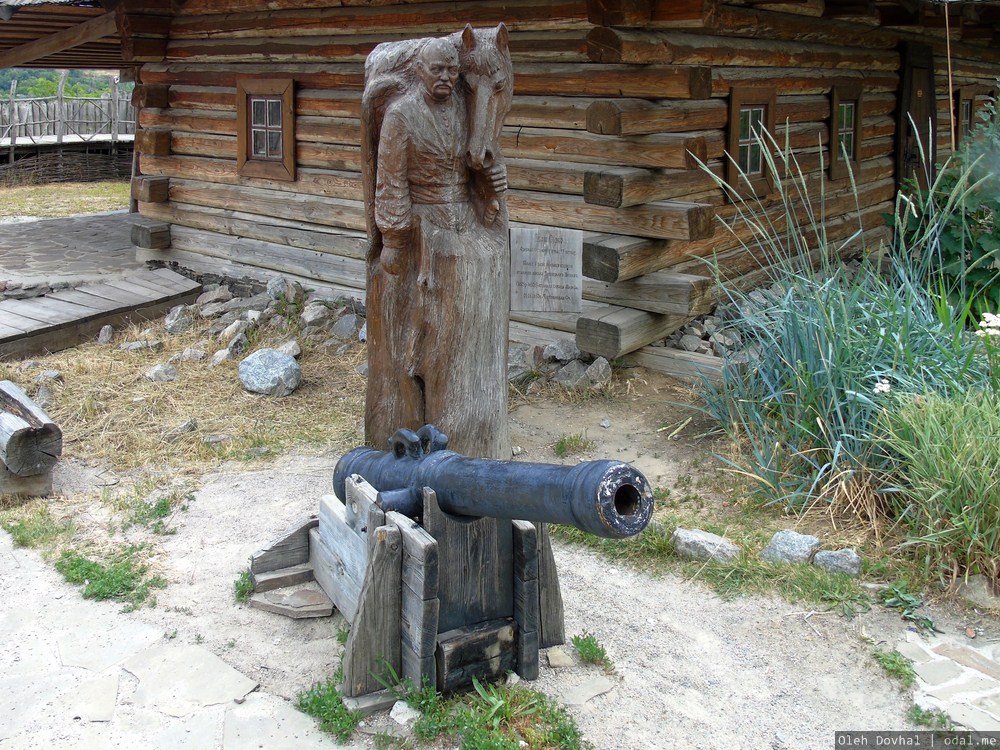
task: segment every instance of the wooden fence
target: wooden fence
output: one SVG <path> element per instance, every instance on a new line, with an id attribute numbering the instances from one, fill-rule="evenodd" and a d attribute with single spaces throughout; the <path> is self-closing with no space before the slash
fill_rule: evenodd
<path id="1" fill-rule="evenodd" d="M 135 114 L 129 93 L 120 92 L 115 83 L 110 93 L 97 98 L 74 97 L 59 95 L 41 98 L 15 99 L 16 81 L 11 88 L 12 95 L 8 101 L 0 103 L 0 144 L 11 147 L 46 142 L 61 143 L 65 140 L 89 141 L 99 137 L 113 142 L 123 135 L 132 135 L 135 131 Z"/>

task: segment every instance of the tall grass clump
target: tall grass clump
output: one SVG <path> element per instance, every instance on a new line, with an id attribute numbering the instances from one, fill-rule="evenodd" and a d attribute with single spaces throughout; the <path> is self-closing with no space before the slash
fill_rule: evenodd
<path id="1" fill-rule="evenodd" d="M 901 195 L 894 208 L 896 226 L 914 214 L 924 217 L 920 226 L 892 250 L 886 265 L 871 260 L 861 219 L 847 237 L 829 232 L 825 206 L 830 197 L 822 173 L 806 173 L 789 146 L 782 147 L 766 132 L 759 136 L 775 188 L 768 198 L 746 198 L 741 191 L 718 179 L 737 210 L 730 228 L 747 253 L 760 260 L 765 288 L 750 292 L 717 276 L 724 294 L 739 313 L 729 325 L 740 336 L 750 361 L 742 367 L 729 362 L 721 387 L 706 386 L 706 408 L 727 430 L 740 449 L 731 464 L 748 479 L 757 500 L 800 510 L 817 502 L 829 503 L 835 511 L 853 513 L 877 528 L 898 510 L 890 490 L 906 482 L 900 474 L 906 459 L 887 440 L 884 413 L 897 408 L 900 396 L 934 393 L 947 402 L 970 390 L 993 390 L 989 364 L 978 339 L 967 333 L 971 305 L 955 305 L 950 282 L 938 265 L 942 227 L 973 198 L 976 181 L 970 163 L 955 165 L 959 173 L 945 199 L 941 176 L 924 195 Z M 840 263 L 845 256 L 861 257 L 860 268 L 853 272 Z M 858 191 L 852 175 L 848 192 L 857 199 Z"/>

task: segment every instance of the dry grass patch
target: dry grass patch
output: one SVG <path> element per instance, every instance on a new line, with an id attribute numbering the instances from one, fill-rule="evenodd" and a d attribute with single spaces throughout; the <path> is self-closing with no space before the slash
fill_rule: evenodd
<path id="1" fill-rule="evenodd" d="M 302 383 L 292 395 L 280 399 L 247 393 L 239 383 L 236 360 L 209 369 L 207 361 L 174 363 L 181 376 L 175 382 L 155 383 L 144 378 L 145 371 L 200 341 L 209 355 L 223 344 L 207 338 L 207 323 L 181 336 L 167 335 L 159 324 L 152 326 L 152 336 L 165 343 L 161 351 L 124 352 L 117 347 L 122 342 L 146 338 L 137 326 L 121 332 L 110 346 L 91 344 L 40 358 L 36 367 L 1 365 L 0 376 L 19 382 L 32 396 L 38 391 L 33 377 L 43 369 L 61 370 L 65 382 L 53 386 L 52 404 L 46 409 L 64 432 L 64 455 L 104 464 L 120 472 L 141 469 L 143 473 L 203 470 L 222 460 L 250 460 L 304 446 L 320 450 L 344 450 L 359 443 L 365 380 L 355 371 L 365 355 L 358 346 L 339 358 L 326 348 L 307 348 L 301 357 Z M 197 427 L 192 431 L 174 434 L 179 425 L 193 419 Z M 252 349 L 276 342 L 257 334 Z M 219 442 L 205 441 L 212 436 L 226 436 Z"/>
<path id="2" fill-rule="evenodd" d="M 3 189 L 3 201 L 0 207 L 0 217 L 21 216 L 30 216 L 42 218 L 62 218 L 77 215 L 104 212 L 128 208 L 130 196 L 130 183 L 126 180 L 77 183 L 64 183 L 7 187 Z"/>

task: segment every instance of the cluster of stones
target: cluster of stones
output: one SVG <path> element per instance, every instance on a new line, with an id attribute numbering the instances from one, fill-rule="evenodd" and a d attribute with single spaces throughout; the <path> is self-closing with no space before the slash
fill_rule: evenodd
<path id="1" fill-rule="evenodd" d="M 365 341 L 364 308 L 354 299 L 344 298 L 331 301 L 309 295 L 299 283 L 278 277 L 271 280 L 264 290 L 244 296 L 235 296 L 229 284 L 209 284 L 193 304 L 174 306 L 164 318 L 163 327 L 167 336 L 185 333 L 198 321 L 211 321 L 205 338 L 146 371 L 145 377 L 155 382 L 177 380 L 181 376 L 175 366 L 182 362 L 204 362 L 206 367 L 216 367 L 225 362 L 239 360 L 239 378 L 245 390 L 275 396 L 286 396 L 292 393 L 302 380 L 297 358 L 302 354 L 301 340 L 322 347 L 332 347 L 342 354 L 356 341 Z M 120 347 L 124 351 L 161 350 L 164 344 L 153 329 L 146 329 L 139 340 L 123 342 Z M 286 339 L 280 345 L 249 352 L 251 338 L 256 331 L 271 340 Z M 113 332 L 108 328 L 101 332 L 98 342 L 109 343 Z"/>
<path id="2" fill-rule="evenodd" d="M 0 281 L 0 299 L 26 299 L 43 296 L 51 292 L 70 287 L 69 281 L 48 283 L 44 282 L 30 282 Z"/>
<path id="3" fill-rule="evenodd" d="M 610 383 L 612 375 L 610 363 L 603 357 L 589 358 L 579 350 L 572 339 L 560 339 L 544 347 L 511 343 L 508 353 L 508 377 L 510 382 L 518 387 L 526 385 L 528 394 L 536 392 L 544 380 L 549 380 L 570 390 L 599 390 Z"/>
<path id="4" fill-rule="evenodd" d="M 842 573 L 855 577 L 861 573 L 862 559 L 853 549 L 821 550 L 821 542 L 817 537 L 788 530 L 782 530 L 775 533 L 769 543 L 760 553 L 760 558 L 767 562 L 786 564 L 812 564 L 833 573 Z M 721 536 L 698 529 L 687 529 L 679 527 L 674 532 L 671 540 L 679 557 L 686 559 L 730 563 L 735 561 L 743 552 L 739 546 Z"/>

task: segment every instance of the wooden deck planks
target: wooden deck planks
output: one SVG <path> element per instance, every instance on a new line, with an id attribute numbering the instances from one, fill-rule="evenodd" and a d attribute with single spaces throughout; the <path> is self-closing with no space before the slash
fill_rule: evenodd
<path id="1" fill-rule="evenodd" d="M 104 281 L 55 292 L 47 296 L 23 300 L 5 300 L 0 303 L 0 359 L 18 358 L 71 347 L 90 339 L 104 325 L 120 326 L 135 318 L 149 319 L 161 315 L 176 304 L 193 300 L 201 290 L 200 285 L 168 269 L 139 271 L 125 279 Z"/>

